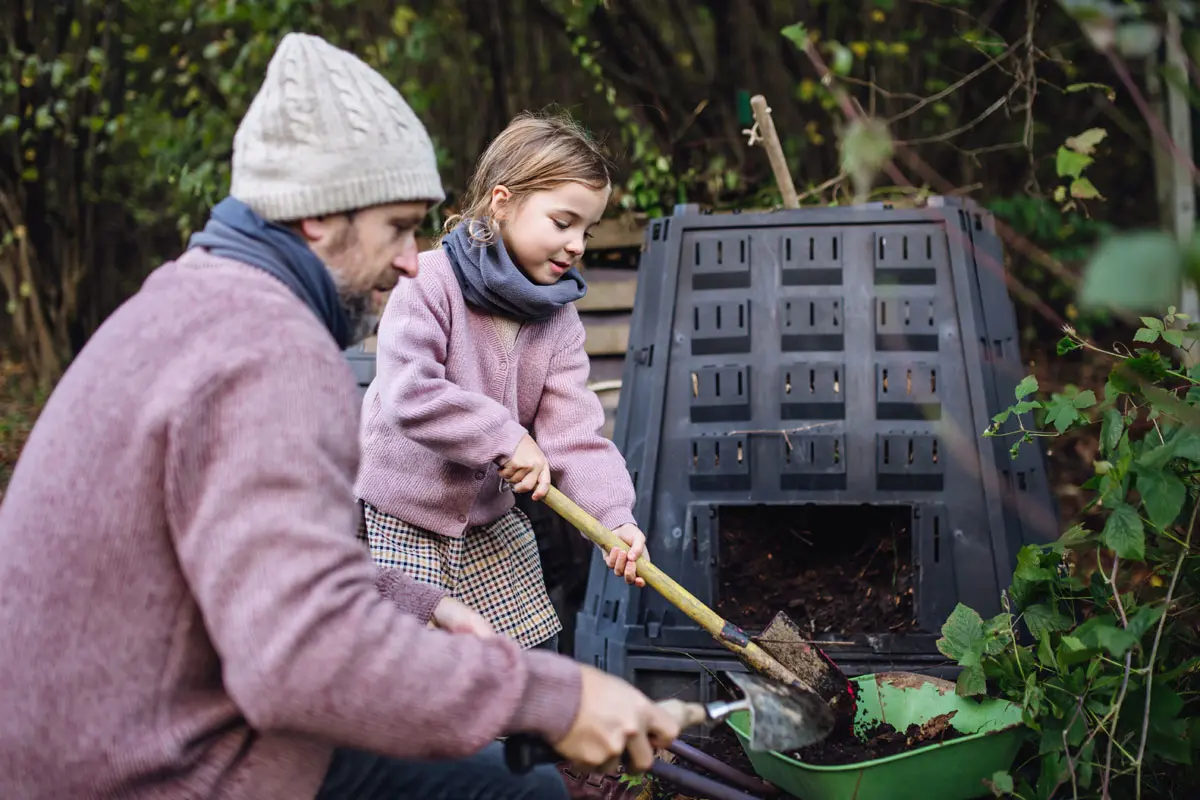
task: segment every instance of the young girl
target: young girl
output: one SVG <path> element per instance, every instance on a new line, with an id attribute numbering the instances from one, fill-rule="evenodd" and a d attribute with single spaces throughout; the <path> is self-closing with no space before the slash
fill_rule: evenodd
<path id="1" fill-rule="evenodd" d="M 600 432 L 605 418 L 599 400 L 586 386 L 589 369 L 584 330 L 573 302 L 584 296 L 587 287 L 578 267 L 592 228 L 599 222 L 612 192 L 607 161 L 587 135 L 567 119 L 522 114 L 494 139 L 480 159 L 458 216 L 449 220 L 439 249 L 421 254 L 418 277 L 400 283 L 389 299 L 378 329 L 377 375 L 363 400 L 362 459 L 356 490 L 363 509 L 365 534 L 377 563 L 401 567 L 416 579 L 437 585 L 483 614 L 498 631 L 529 647 L 555 648 L 561 624 L 547 595 L 531 522 L 515 505 L 510 489 L 543 498 L 551 482 L 630 545 L 628 553 L 614 549 L 605 562 L 628 582 L 643 587 L 634 563 L 645 551 L 645 538 L 630 513 L 635 493 L 621 454 Z"/>

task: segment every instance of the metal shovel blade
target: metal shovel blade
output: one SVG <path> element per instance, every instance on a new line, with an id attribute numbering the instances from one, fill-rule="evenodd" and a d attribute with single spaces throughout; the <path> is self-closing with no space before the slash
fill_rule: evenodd
<path id="1" fill-rule="evenodd" d="M 729 672 L 728 676 L 742 691 L 749 710 L 750 750 L 791 752 L 822 740 L 834 729 L 835 717 L 828 704 L 815 693 L 748 673 Z"/>

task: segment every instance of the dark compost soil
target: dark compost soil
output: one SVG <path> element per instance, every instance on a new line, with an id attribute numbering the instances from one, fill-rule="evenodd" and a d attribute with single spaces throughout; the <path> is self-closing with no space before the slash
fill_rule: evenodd
<path id="1" fill-rule="evenodd" d="M 716 610 L 735 624 L 752 629 L 765 627 L 777 611 L 785 611 L 811 638 L 848 636 L 857 633 L 906 632 L 916 628 L 913 613 L 913 578 L 910 508 L 877 506 L 828 507 L 820 506 L 753 506 L 720 508 L 720 592 Z"/>
<path id="2" fill-rule="evenodd" d="M 859 736 L 831 737 L 793 753 L 793 757 L 809 764 L 823 766 L 841 765 L 862 762 L 894 755 L 924 746 L 957 739 L 965 735 L 951 725 L 950 720 L 955 712 L 950 712 L 931 719 L 922 725 L 912 724 L 903 731 L 899 731 L 889 723 L 881 723 L 861 732 Z"/>

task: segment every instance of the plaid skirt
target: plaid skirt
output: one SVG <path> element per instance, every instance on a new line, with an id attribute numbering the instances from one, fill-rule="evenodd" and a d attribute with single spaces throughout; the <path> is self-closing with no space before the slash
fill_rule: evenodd
<path id="1" fill-rule="evenodd" d="M 470 528 L 462 538 L 446 537 L 415 526 L 361 501 L 359 537 L 365 540 L 376 563 L 382 566 L 400 568 L 416 580 L 435 585 L 484 616 L 497 631 L 511 637 L 527 648 L 535 647 L 556 635 L 563 628 L 547 592 L 532 524 L 522 511 L 515 507 L 490 524 Z"/>

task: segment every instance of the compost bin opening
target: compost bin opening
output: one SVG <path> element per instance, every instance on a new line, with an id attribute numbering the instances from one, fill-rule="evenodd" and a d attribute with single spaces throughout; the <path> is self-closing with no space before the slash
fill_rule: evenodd
<path id="1" fill-rule="evenodd" d="M 717 612 L 750 631 L 765 627 L 778 610 L 786 612 L 810 638 L 836 639 L 857 634 L 903 633 L 915 630 L 912 529 L 912 507 L 907 505 L 801 505 L 720 506 L 716 520 L 719 542 L 719 582 Z"/>

